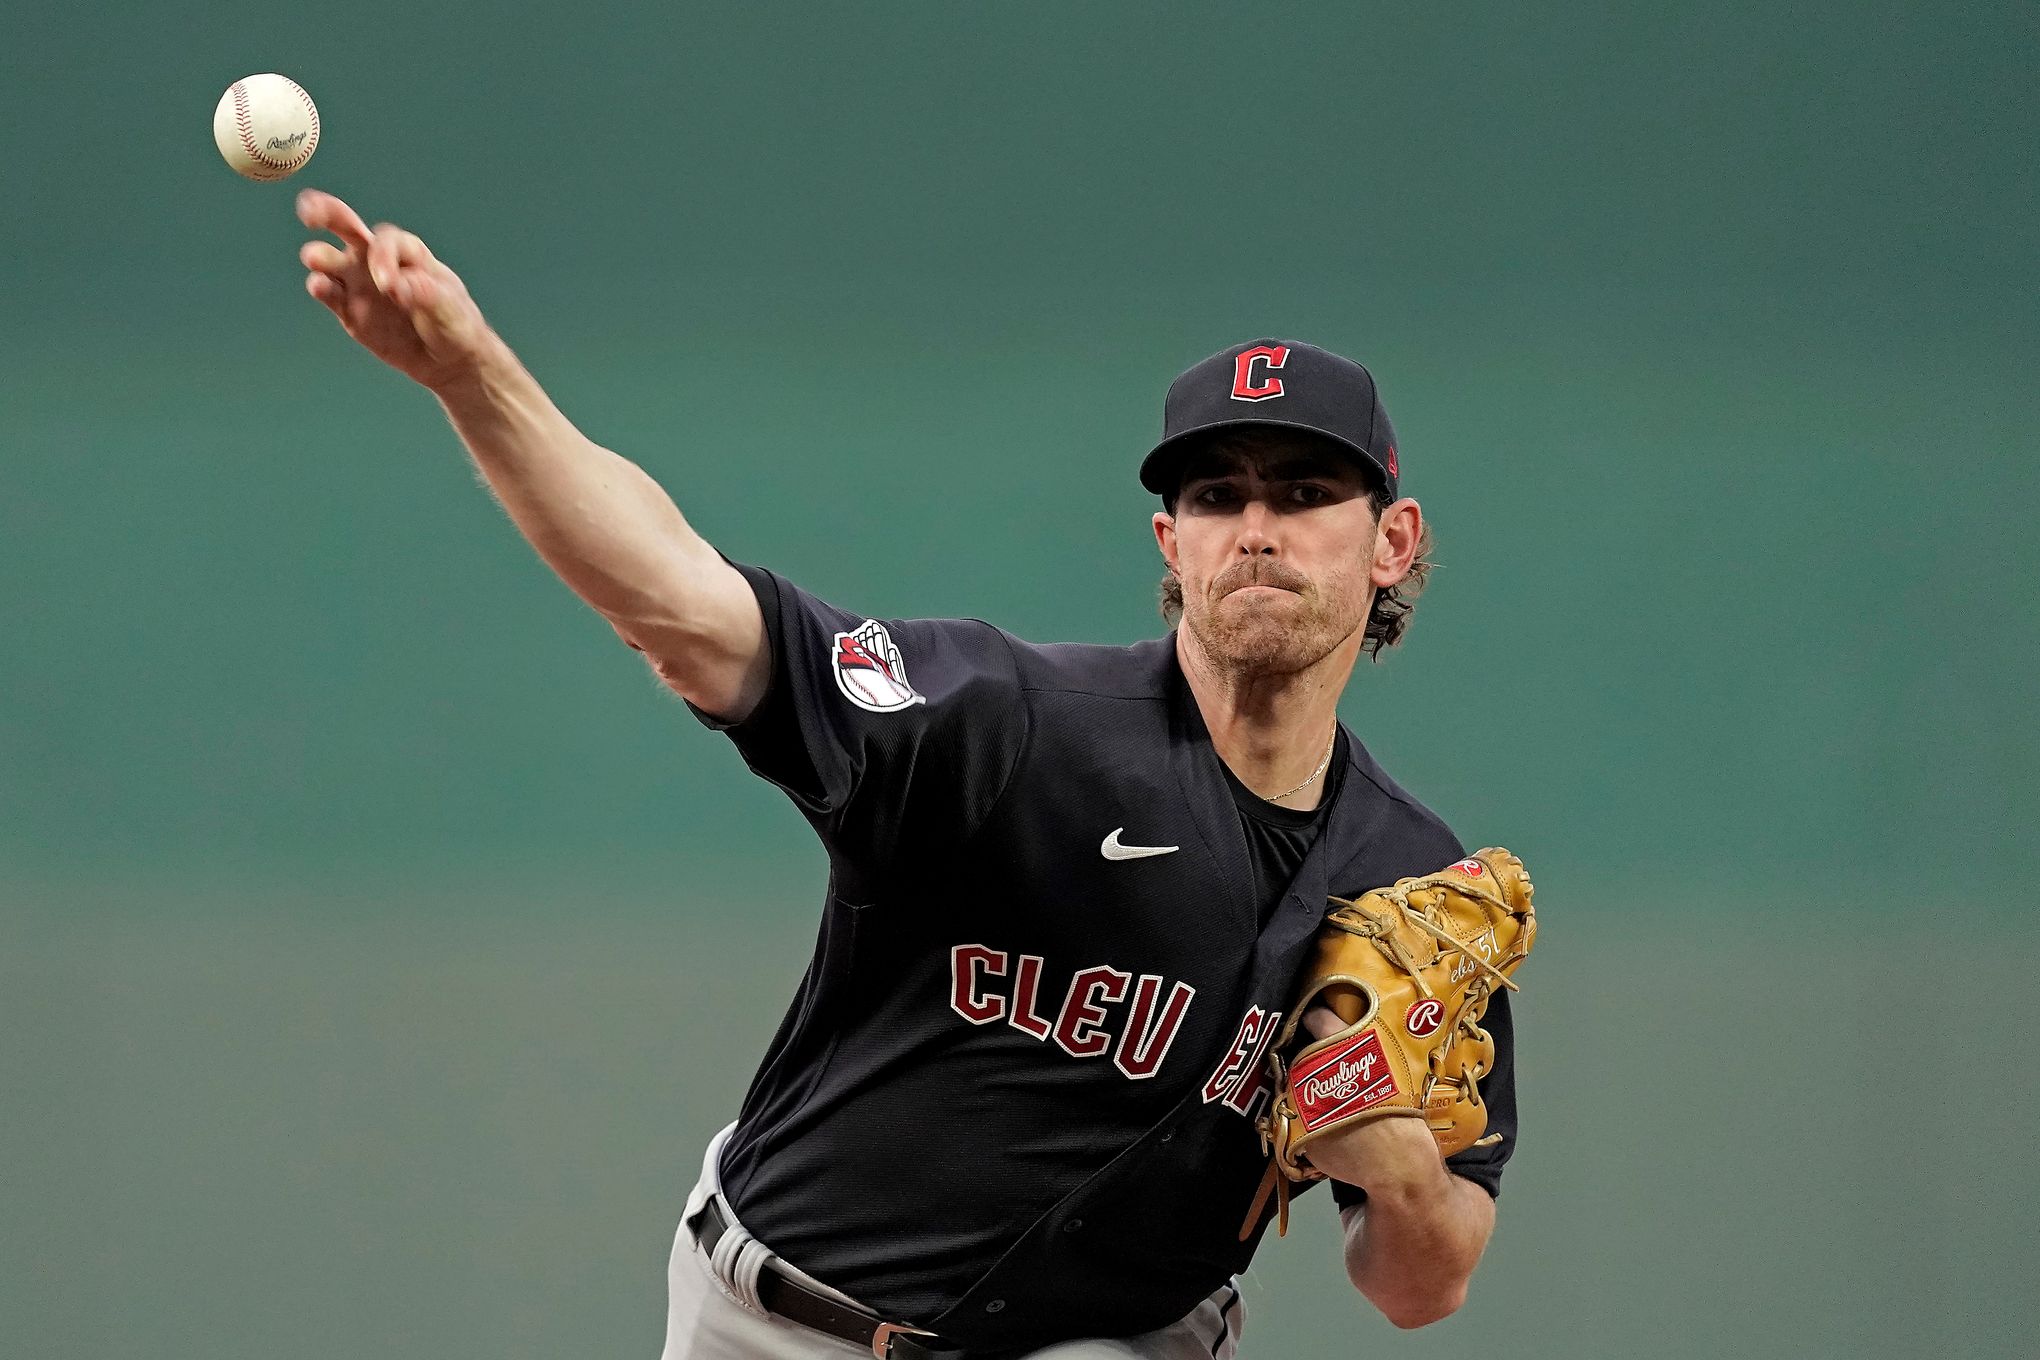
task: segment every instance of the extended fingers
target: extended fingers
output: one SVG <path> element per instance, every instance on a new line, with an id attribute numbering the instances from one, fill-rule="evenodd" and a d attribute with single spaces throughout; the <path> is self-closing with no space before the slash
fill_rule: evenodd
<path id="1" fill-rule="evenodd" d="M 424 268 L 436 262 L 420 238 L 410 232 L 387 223 L 376 226 L 368 253 L 369 271 L 378 288 L 388 293 L 397 280 L 400 267 Z"/>
<path id="2" fill-rule="evenodd" d="M 331 274 L 314 272 L 307 275 L 304 285 L 308 294 L 337 314 L 344 303 L 347 295 L 345 285 Z"/>
<path id="3" fill-rule="evenodd" d="M 327 231 L 338 237 L 350 248 L 366 252 L 369 245 L 370 234 L 364 222 L 350 206 L 336 196 L 317 189 L 307 189 L 298 194 L 295 207 L 301 222 L 310 229 Z"/>
<path id="4" fill-rule="evenodd" d="M 310 241 L 300 249 L 300 260 L 306 269 L 325 274 L 339 276 L 357 263 L 355 257 L 324 241 Z"/>
<path id="5" fill-rule="evenodd" d="M 369 229 L 351 207 L 333 195 L 308 188 L 297 197 L 297 212 L 306 227 L 330 232 L 343 242 L 345 250 L 324 241 L 309 241 L 300 248 L 299 259 L 308 272 L 304 285 L 309 295 L 345 319 L 344 310 L 351 295 L 366 301 L 370 287 L 405 311 L 433 308 L 460 291 L 458 281 L 433 255 L 417 235 L 387 222 Z"/>

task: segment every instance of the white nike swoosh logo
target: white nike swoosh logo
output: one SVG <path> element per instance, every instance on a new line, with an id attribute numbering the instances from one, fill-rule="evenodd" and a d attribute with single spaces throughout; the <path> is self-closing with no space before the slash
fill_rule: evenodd
<path id="1" fill-rule="evenodd" d="M 1100 848 L 1104 859 L 1116 861 L 1139 859 L 1174 853 L 1180 848 L 1176 846 L 1130 846 L 1121 844 L 1118 838 L 1125 828 L 1115 828 L 1103 841 Z"/>

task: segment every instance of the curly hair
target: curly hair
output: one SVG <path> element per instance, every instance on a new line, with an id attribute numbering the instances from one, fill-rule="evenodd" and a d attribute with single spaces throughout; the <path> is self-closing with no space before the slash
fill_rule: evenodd
<path id="1" fill-rule="evenodd" d="M 1421 529 L 1416 555 L 1406 575 L 1394 585 L 1377 590 L 1367 619 L 1361 650 L 1378 663 L 1383 649 L 1399 645 L 1406 631 L 1418 596 L 1424 589 L 1433 566 L 1434 536 L 1428 519 Z M 1172 568 L 1166 570 L 1159 589 L 1159 608 L 1164 621 L 1174 627 L 1182 615 L 1184 600 L 1181 582 Z M 1383 488 L 1370 489 L 1369 502 L 1377 522 L 1392 502 Z M 1174 513 L 1174 497 L 1166 498 L 1169 512 Z"/>

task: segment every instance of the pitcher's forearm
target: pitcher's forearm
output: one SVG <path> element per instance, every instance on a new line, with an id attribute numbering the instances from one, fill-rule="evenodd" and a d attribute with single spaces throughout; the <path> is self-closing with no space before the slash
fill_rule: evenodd
<path id="1" fill-rule="evenodd" d="M 1370 1189 L 1367 1207 L 1342 1213 L 1347 1231 L 1345 1255 L 1349 1278 L 1396 1326 L 1406 1328 L 1422 1326 L 1455 1312 L 1466 1296 L 1468 1282 L 1483 1253 L 1495 1223 L 1494 1200 L 1475 1183 L 1444 1172 L 1436 1182 L 1419 1187 L 1395 1185 Z"/>
<path id="2" fill-rule="evenodd" d="M 636 464 L 588 440 L 559 409 L 511 351 L 499 342 L 473 371 L 435 393 L 491 489 L 524 536 L 570 588 L 633 640 L 649 646 L 650 639 L 687 631 L 689 620 L 675 615 L 684 602 L 701 596 L 708 574 L 726 569 L 715 551 L 692 530 L 668 494 Z"/>
<path id="3" fill-rule="evenodd" d="M 348 336 L 380 360 L 436 394 L 484 478 L 514 522 L 552 570 L 646 657 L 664 683 L 708 713 L 736 722 L 749 713 L 768 688 L 771 654 L 761 610 L 748 582 L 692 530 L 662 488 L 637 466 L 587 439 L 560 411 L 486 322 L 463 281 L 414 234 L 386 222 L 372 231 L 352 207 L 331 194 L 308 188 L 297 197 L 298 217 L 309 228 L 337 236 L 340 246 L 316 239 L 300 247 L 308 294 L 333 313 Z"/>

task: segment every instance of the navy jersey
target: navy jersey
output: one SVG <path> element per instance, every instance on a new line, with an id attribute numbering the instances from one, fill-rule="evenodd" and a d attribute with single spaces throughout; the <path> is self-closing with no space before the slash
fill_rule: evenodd
<path id="1" fill-rule="evenodd" d="M 745 1227 L 786 1260 L 882 1312 L 972 1347 L 1036 1346 L 1075 1336 L 1132 1334 L 1173 1322 L 1245 1266 L 1258 1239 L 1236 1240 L 1266 1163 L 1252 1122 L 1268 1098 L 1263 1057 L 1331 894 L 1349 896 L 1462 858 L 1465 849 L 1443 822 L 1388 778 L 1349 730 L 1315 835 L 1274 901 L 1255 886 L 1270 857 L 1256 852 L 1168 637 L 1124 647 L 1028 644 L 978 620 L 875 621 L 831 607 L 765 570 L 740 567 L 761 605 L 773 654 L 770 684 L 755 712 L 727 730 L 752 770 L 787 792 L 828 850 L 831 877 L 815 956 L 747 1094 L 720 1168 L 725 1192 Z M 1482 1090 L 1504 1142 L 1455 1157 L 1451 1167 L 1493 1191 L 1515 1138 L 1507 999 L 1489 1008 L 1500 1061 Z"/>

